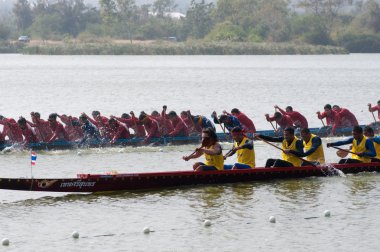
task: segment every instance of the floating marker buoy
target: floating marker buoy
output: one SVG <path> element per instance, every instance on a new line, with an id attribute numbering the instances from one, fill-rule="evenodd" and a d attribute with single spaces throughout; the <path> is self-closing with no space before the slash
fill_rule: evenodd
<path id="1" fill-rule="evenodd" d="M 274 223 L 276 223 L 276 218 L 274 216 L 270 216 L 269 218 L 269 222 Z"/>
<path id="2" fill-rule="evenodd" d="M 149 234 L 151 232 L 149 227 L 144 227 L 143 232 L 145 234 Z"/>
<path id="3" fill-rule="evenodd" d="M 330 217 L 331 216 L 331 212 L 329 210 L 325 210 L 324 213 L 325 218 L 326 217 Z"/>
<path id="4" fill-rule="evenodd" d="M 80 152 L 79 150 L 77 153 L 78 156 L 81 156 L 82 154 L 81 150 Z"/>
<path id="5" fill-rule="evenodd" d="M 211 226 L 211 224 L 212 224 L 210 220 L 205 220 L 204 222 L 204 226 L 207 227 Z"/>
<path id="6" fill-rule="evenodd" d="M 3 240 L 2 238 L 2 245 L 5 246 L 9 246 L 9 242 L 10 243 L 8 238 L 4 238 Z"/>
<path id="7" fill-rule="evenodd" d="M 76 231 L 75 230 L 72 234 L 72 236 L 74 239 L 78 239 L 79 237 L 79 233 Z"/>
<path id="8" fill-rule="evenodd" d="M 163 149 L 161 148 L 158 150 L 161 152 L 163 152 Z"/>

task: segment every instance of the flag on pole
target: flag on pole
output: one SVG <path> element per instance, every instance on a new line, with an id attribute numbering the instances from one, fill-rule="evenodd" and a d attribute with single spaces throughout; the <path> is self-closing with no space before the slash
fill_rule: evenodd
<path id="1" fill-rule="evenodd" d="M 37 156 L 36 152 L 32 151 L 31 154 L 31 165 L 36 165 Z"/>

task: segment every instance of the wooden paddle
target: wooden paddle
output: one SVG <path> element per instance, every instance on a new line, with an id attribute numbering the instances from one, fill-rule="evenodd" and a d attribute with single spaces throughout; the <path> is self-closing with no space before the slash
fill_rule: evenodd
<path id="1" fill-rule="evenodd" d="M 326 126 L 324 122 L 323 119 L 320 119 L 322 123 L 323 127 L 327 127 Z"/>
<path id="2" fill-rule="evenodd" d="M 270 145 L 275 148 L 284 152 L 285 151 L 281 148 L 267 141 L 256 135 L 256 139 L 257 138 Z M 316 167 L 316 165 L 311 162 L 307 160 L 297 156 L 297 155 L 292 154 L 292 155 L 306 163 L 310 164 L 311 166 Z"/>
<path id="3" fill-rule="evenodd" d="M 375 124 L 377 123 L 375 116 L 373 111 L 371 111 Z"/>
<path id="4" fill-rule="evenodd" d="M 339 155 L 337 151 L 337 155 L 342 158 L 346 157 L 349 153 L 352 154 L 360 156 L 358 154 L 349 150 L 344 149 L 334 146 L 330 146 L 333 148 L 337 149 L 340 153 L 342 152 L 343 152 L 347 153 L 344 157 L 342 153 L 341 155 L 343 156 L 340 156 L 340 154 Z M 366 156 L 372 160 L 375 159 L 377 158 L 375 158 L 370 157 Z"/>

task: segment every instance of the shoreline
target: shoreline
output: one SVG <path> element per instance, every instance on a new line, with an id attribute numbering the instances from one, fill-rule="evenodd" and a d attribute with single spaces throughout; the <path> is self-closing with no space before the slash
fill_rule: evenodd
<path id="1" fill-rule="evenodd" d="M 100 43 L 100 42 L 93 43 L 81 42 L 53 42 L 33 41 L 30 43 L 14 43 L 10 42 L 0 44 L 0 53 L 13 53 L 33 55 L 314 55 L 337 54 L 349 54 L 349 51 L 342 47 L 324 46 L 320 46 L 304 44 L 286 43 L 256 43 L 236 42 L 232 43 L 222 42 L 180 42 L 158 41 L 149 42 L 133 41 L 133 43 L 126 41 L 123 43 L 113 41 Z"/>

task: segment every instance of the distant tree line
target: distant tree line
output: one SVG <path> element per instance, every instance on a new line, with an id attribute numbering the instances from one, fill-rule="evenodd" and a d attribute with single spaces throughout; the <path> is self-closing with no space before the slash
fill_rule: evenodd
<path id="1" fill-rule="evenodd" d="M 134 40 L 151 40 L 175 38 L 179 41 L 195 40 L 200 41 L 264 42 L 289 42 L 302 44 L 327 45 L 343 46 L 352 52 L 380 52 L 380 6 L 377 0 L 356 1 L 354 5 L 352 0 L 299 0 L 296 5 L 286 0 L 218 0 L 215 5 L 204 0 L 191 0 L 190 7 L 183 18 L 172 18 L 168 13 L 172 12 L 176 7 L 173 0 L 157 0 L 151 5 L 136 6 L 135 0 L 99 0 L 99 8 L 87 6 L 83 0 L 59 0 L 52 2 L 45 0 L 32 1 L 28 0 L 17 0 L 13 7 L 12 16 L 0 18 L 0 40 L 14 39 L 21 35 L 29 35 L 33 38 L 39 38 L 43 40 L 61 40 L 75 38 L 83 41 L 94 42 L 104 39 L 129 39 L 132 44 Z"/>

